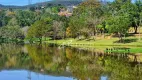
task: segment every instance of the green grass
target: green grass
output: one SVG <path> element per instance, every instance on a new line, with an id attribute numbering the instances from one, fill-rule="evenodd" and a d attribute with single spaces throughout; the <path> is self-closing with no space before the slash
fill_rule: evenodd
<path id="1" fill-rule="evenodd" d="M 122 43 L 115 43 L 113 42 L 120 40 L 117 38 L 107 39 L 93 40 L 88 41 L 86 40 L 81 40 L 69 38 L 70 39 L 60 40 L 51 40 L 47 42 L 50 43 L 54 43 L 60 45 L 62 45 L 64 42 L 64 45 L 66 45 L 74 47 L 86 49 L 91 49 L 89 50 L 94 49 L 97 51 L 105 51 L 106 49 L 106 48 L 121 47 L 130 48 L 130 53 L 142 53 L 142 39 L 141 41 L 137 40 L 136 42 L 124 43 L 126 44 Z M 125 51 L 121 50 L 118 50 L 120 51 L 113 51 L 117 53 L 122 53 Z M 131 37 L 128 37 L 130 38 L 126 38 L 129 39 L 135 39 Z M 71 42 L 69 45 L 68 42 Z M 72 43 L 71 41 L 72 39 Z"/>
<path id="2" fill-rule="evenodd" d="M 130 48 L 128 52 L 128 50 L 114 50 L 110 51 L 104 50 L 106 52 L 119 53 L 129 53 L 129 52 L 133 54 L 137 54 L 142 53 L 142 47 L 128 47 Z"/>
<path id="3" fill-rule="evenodd" d="M 135 53 L 142 53 L 142 47 L 134 47 L 136 48 L 132 48 L 131 47 L 130 52 Z"/>
<path id="4" fill-rule="evenodd" d="M 86 40 L 81 40 L 75 39 L 69 38 L 71 39 L 59 40 L 51 40 L 47 42 L 51 43 L 55 43 L 60 45 L 63 44 L 68 45 L 69 42 L 69 45 L 74 46 L 72 45 L 76 45 L 81 46 L 79 45 L 86 46 L 141 46 L 142 48 L 142 40 L 140 41 L 137 40 L 136 42 L 124 43 L 126 44 L 122 43 L 115 43 L 113 42 L 120 40 L 117 38 L 107 39 L 93 40 L 88 41 Z M 132 38 L 126 38 L 129 39 L 134 39 Z M 72 43 L 71 41 L 72 39 Z"/>
<path id="5" fill-rule="evenodd" d="M 126 40 L 132 41 L 124 44 L 125 43 L 116 43 L 116 41 L 120 40 L 117 38 L 105 39 L 89 40 L 90 41 L 86 40 L 81 40 L 70 38 L 62 40 L 50 40 L 50 38 L 43 38 L 43 42 L 52 43 L 60 45 L 64 45 L 63 44 L 67 46 L 71 46 L 77 48 L 81 48 L 89 50 L 95 49 L 95 51 L 105 51 L 107 47 L 108 48 L 119 47 L 123 47 L 130 48 L 130 52 L 133 53 L 142 53 L 142 39 L 140 42 L 137 37 L 131 36 L 133 37 L 127 37 Z M 120 51 L 113 51 L 117 53 L 122 53 L 125 51 L 121 50 L 118 50 Z M 34 38 L 33 41 L 40 41 L 36 38 Z"/>

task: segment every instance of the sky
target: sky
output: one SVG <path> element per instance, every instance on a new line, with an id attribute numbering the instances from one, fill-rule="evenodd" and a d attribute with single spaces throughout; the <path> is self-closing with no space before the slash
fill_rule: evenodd
<path id="1" fill-rule="evenodd" d="M 15 5 L 19 6 L 28 5 L 29 1 L 27 0 L 0 0 L 0 4 L 5 5 Z M 49 0 L 32 0 L 31 4 L 32 3 L 33 4 L 39 2 L 51 1 Z"/>

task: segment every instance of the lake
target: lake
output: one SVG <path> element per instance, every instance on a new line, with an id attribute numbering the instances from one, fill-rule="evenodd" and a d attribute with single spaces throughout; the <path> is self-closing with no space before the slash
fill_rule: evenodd
<path id="1" fill-rule="evenodd" d="M 133 54 L 117 53 L 105 53 L 105 51 L 95 51 L 95 49 L 86 50 L 78 48 L 68 47 L 59 47 L 53 44 L 54 45 L 48 44 L 41 44 L 43 45 L 37 44 L 16 44 L 8 43 L 6 44 L 0 44 L 0 80 L 142 80 L 142 69 L 141 58 L 140 54 L 132 55 Z"/>

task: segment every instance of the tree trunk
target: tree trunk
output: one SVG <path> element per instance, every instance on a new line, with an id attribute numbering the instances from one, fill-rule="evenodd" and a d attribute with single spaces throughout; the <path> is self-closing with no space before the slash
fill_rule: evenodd
<path id="1" fill-rule="evenodd" d="M 77 37 L 79 40 L 80 33 L 77 33 Z"/>
<path id="2" fill-rule="evenodd" d="M 122 44 L 123 40 L 122 35 L 120 35 L 120 41 Z"/>
<path id="3" fill-rule="evenodd" d="M 54 38 L 55 41 L 57 35 L 55 31 L 53 36 Z"/>
<path id="4" fill-rule="evenodd" d="M 140 35 L 141 37 L 140 32 L 140 25 L 139 27 L 139 42 L 141 39 Z"/>
<path id="5" fill-rule="evenodd" d="M 136 35 L 137 31 L 137 27 L 134 27 L 135 32 L 134 32 Z"/>
<path id="6" fill-rule="evenodd" d="M 126 34 L 124 34 L 124 39 L 126 39 Z M 123 41 L 124 43 L 125 45 L 125 40 Z"/>
<path id="7" fill-rule="evenodd" d="M 94 30 L 95 34 L 95 38 L 97 38 L 97 28 L 95 26 L 95 32 Z"/>
<path id="8" fill-rule="evenodd" d="M 103 30 L 102 34 L 103 36 L 103 40 L 105 37 L 105 32 Z"/>
<path id="9" fill-rule="evenodd" d="M 141 40 L 141 35 L 140 30 L 141 32 L 140 27 L 142 23 L 142 21 L 141 23 L 142 19 L 140 19 L 139 31 L 139 40 Z"/>
<path id="10" fill-rule="evenodd" d="M 120 43 L 122 43 L 123 39 L 122 36 L 122 34 L 118 32 L 119 38 L 120 39 Z"/>

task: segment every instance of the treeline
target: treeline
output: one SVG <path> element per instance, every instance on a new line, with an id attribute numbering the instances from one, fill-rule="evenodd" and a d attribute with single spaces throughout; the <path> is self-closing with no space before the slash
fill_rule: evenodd
<path id="1" fill-rule="evenodd" d="M 36 7 L 30 7 L 29 9 L 23 10 L 8 8 L 10 9 L 1 9 L 0 12 L 0 42 L 6 42 L 4 41 L 8 42 L 12 40 L 12 41 L 15 40 L 22 40 L 26 38 L 27 36 L 27 32 L 30 27 L 31 26 L 32 26 L 38 22 L 44 21 L 48 21 L 48 19 L 51 20 L 49 19 L 56 20 L 62 20 L 58 18 L 61 16 L 58 16 L 58 12 L 61 10 L 59 9 L 65 7 L 61 5 L 49 5 L 49 3 L 46 7 L 45 5 L 43 9 L 42 6 Z M 38 26 L 41 27 L 42 29 L 42 26 Z M 62 17 L 65 18 L 67 17 Z"/>
<path id="2" fill-rule="evenodd" d="M 71 17 L 67 16 L 68 12 L 66 10 L 68 9 L 64 6 L 60 5 L 53 5 L 49 7 L 44 7 L 34 8 L 32 7 L 28 10 L 14 10 L 10 9 L 8 10 L 4 10 L 0 12 L 0 27 L 1 25 L 0 31 L 1 29 L 0 34 L 1 38 L 15 38 L 23 36 L 30 40 L 34 39 L 32 38 L 38 38 L 41 42 L 43 37 L 49 37 L 53 39 L 75 38 L 82 38 L 87 39 L 91 38 L 96 39 L 97 34 L 98 35 L 105 35 L 105 33 L 112 33 L 116 35 L 122 40 L 123 36 L 125 36 L 128 32 L 128 31 L 131 27 L 134 29 L 134 33 L 138 33 L 138 29 L 141 29 L 139 28 L 142 24 L 142 1 L 140 0 L 136 0 L 133 4 L 131 0 L 116 0 L 112 2 L 103 2 L 96 0 L 86 0 L 73 9 L 73 12 Z M 61 11 L 63 10 L 62 15 L 57 14 Z M 10 35 L 5 35 L 11 31 Z M 12 31 L 11 28 L 15 28 Z M 18 34 L 14 34 L 17 33 L 18 31 Z M 13 35 L 15 36 L 10 36 Z"/>
<path id="3" fill-rule="evenodd" d="M 117 35 L 122 41 L 122 37 L 126 35 L 127 34 L 130 27 L 133 27 L 134 29 L 134 33 L 138 33 L 138 27 L 140 27 L 142 20 L 141 22 L 142 16 L 142 3 L 140 0 L 136 0 L 135 4 L 134 2 L 133 4 L 131 0 L 115 0 L 114 2 L 110 2 L 102 3 L 96 0 L 87 0 L 79 5 L 77 9 L 75 9 L 73 15 L 70 19 L 69 25 L 70 26 L 66 29 L 69 30 L 71 34 L 68 35 L 71 37 L 76 37 L 80 35 L 84 35 L 86 37 L 84 38 L 89 38 L 92 36 L 96 36 L 99 34 L 105 35 L 103 34 L 106 33 L 113 33 Z"/>

